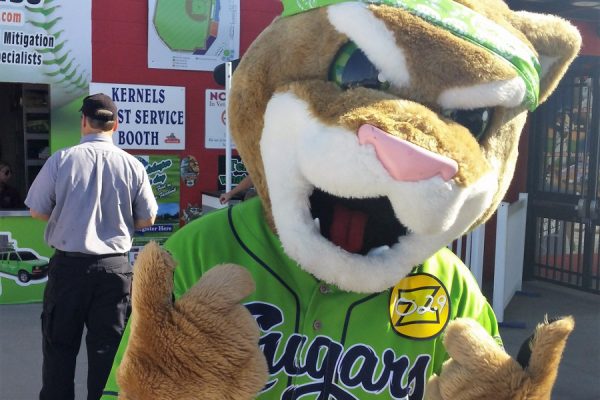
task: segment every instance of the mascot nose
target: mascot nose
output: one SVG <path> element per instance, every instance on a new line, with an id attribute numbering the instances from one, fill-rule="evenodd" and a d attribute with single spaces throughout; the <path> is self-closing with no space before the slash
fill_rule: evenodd
<path id="1" fill-rule="evenodd" d="M 430 151 L 399 138 L 393 136 L 378 128 L 371 125 L 365 124 L 360 127 L 358 131 L 359 144 L 370 144 L 374 146 L 378 158 L 383 165 L 393 178 L 399 181 L 407 181 L 414 182 L 431 178 L 439 174 L 445 182 L 454 177 L 458 171 L 458 165 L 456 161 L 449 158 Z"/>

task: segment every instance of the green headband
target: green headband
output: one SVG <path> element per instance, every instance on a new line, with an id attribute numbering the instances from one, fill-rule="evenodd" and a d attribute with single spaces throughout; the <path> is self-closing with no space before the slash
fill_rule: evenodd
<path id="1" fill-rule="evenodd" d="M 472 43 L 480 46 L 510 63 L 525 83 L 526 89 L 526 97 L 523 101 L 531 112 L 538 106 L 541 67 L 536 56 L 530 48 L 504 28 L 482 15 L 461 4 L 451 0 L 281 0 L 284 6 L 283 17 L 289 16 L 313 9 L 345 2 L 359 2 L 369 4 L 382 4 L 403 9 L 437 26 L 445 29 L 455 35 Z"/>

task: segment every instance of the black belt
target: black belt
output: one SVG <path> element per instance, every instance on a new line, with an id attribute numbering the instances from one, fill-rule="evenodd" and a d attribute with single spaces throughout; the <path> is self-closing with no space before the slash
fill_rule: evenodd
<path id="1" fill-rule="evenodd" d="M 54 254 L 65 257 L 78 258 L 93 258 L 97 259 L 122 256 L 127 256 L 128 254 L 127 252 L 123 253 L 98 254 L 92 254 L 77 252 L 68 252 L 56 249 Z"/>

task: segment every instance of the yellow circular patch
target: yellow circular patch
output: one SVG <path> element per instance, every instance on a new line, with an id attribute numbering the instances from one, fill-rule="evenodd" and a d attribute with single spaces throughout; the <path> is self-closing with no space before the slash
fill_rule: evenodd
<path id="1" fill-rule="evenodd" d="M 451 305 L 447 290 L 437 278 L 430 274 L 420 273 L 405 277 L 393 288 L 390 299 L 389 309 L 392 327 L 399 335 L 409 338 L 420 340 L 433 338 L 440 334 L 448 323 Z"/>

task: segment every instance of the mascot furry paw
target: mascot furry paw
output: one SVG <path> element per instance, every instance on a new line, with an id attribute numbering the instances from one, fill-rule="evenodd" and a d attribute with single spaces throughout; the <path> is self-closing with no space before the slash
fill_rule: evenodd
<path id="1" fill-rule="evenodd" d="M 450 324 L 445 333 L 444 344 L 451 358 L 443 366 L 440 376 L 434 376 L 428 381 L 425 399 L 430 400 L 474 399 L 485 400 L 517 400 L 550 399 L 551 390 L 555 380 L 559 362 L 568 336 L 573 329 L 574 323 L 572 318 L 568 317 L 550 323 L 546 322 L 538 326 L 530 342 L 526 342 L 525 351 L 520 354 L 524 359 L 514 360 L 499 347 L 482 327 L 473 320 L 459 319 Z"/>
<path id="2" fill-rule="evenodd" d="M 245 270 L 235 265 L 221 265 L 206 273 L 197 284 L 173 304 L 172 299 L 172 275 L 174 264 L 170 256 L 154 243 L 150 243 L 139 256 L 133 292 L 136 316 L 132 319 L 130 342 L 119 371 L 118 380 L 122 383 L 120 398 L 129 400 L 144 399 L 178 400 L 187 399 L 237 399 L 250 398 L 263 386 L 267 376 L 267 369 L 264 358 L 257 346 L 258 334 L 251 314 L 238 302 L 255 290 L 251 275 Z"/>
<path id="3" fill-rule="evenodd" d="M 284 0 L 284 12 L 254 42 L 234 72 L 229 101 L 229 119 L 236 144 L 260 197 L 197 219 L 173 235 L 165 245 L 178 265 L 174 271 L 174 307 L 167 300 L 166 273 L 145 276 L 169 261 L 151 248 L 138 260 L 131 336 L 121 344 L 127 349 L 118 380 L 130 399 L 246 399 L 256 395 L 261 399 L 542 399 L 549 398 L 561 353 L 573 324 L 569 318 L 538 327 L 525 368 L 500 349 L 496 317 L 467 268 L 444 246 L 487 219 L 495 210 L 510 184 L 515 165 L 519 138 L 527 113 L 550 95 L 579 49 L 580 35 L 569 23 L 557 17 L 512 11 L 501 0 Z M 251 294 L 239 269 L 213 269 L 214 265 L 235 263 L 250 273 L 257 286 Z M 257 384 L 263 368 L 251 348 L 260 349 L 268 368 L 268 378 Z M 242 297 L 247 312 L 233 306 Z M 106 392 L 119 393 L 112 379 Z"/>

